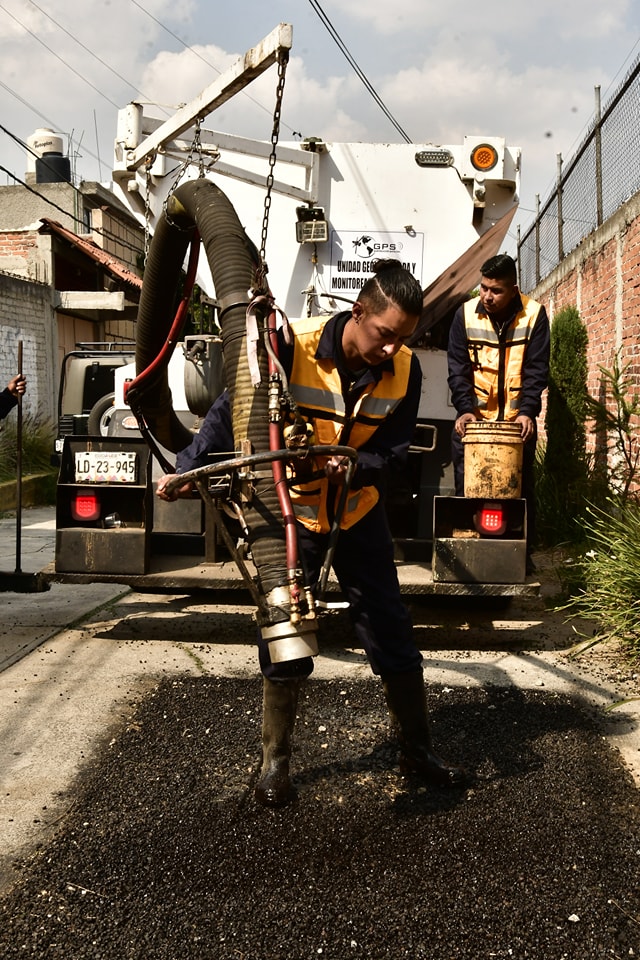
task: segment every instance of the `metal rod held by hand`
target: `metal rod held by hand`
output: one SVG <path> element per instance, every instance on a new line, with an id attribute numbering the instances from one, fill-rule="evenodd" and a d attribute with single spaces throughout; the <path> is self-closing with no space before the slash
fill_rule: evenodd
<path id="1" fill-rule="evenodd" d="M 17 450 L 16 451 L 16 554 L 15 573 L 21 573 L 21 523 L 22 501 L 22 394 L 18 393 L 16 441 Z M 18 375 L 22 376 L 23 348 L 23 341 L 19 340 L 17 345 L 18 349 L 17 370 Z"/>

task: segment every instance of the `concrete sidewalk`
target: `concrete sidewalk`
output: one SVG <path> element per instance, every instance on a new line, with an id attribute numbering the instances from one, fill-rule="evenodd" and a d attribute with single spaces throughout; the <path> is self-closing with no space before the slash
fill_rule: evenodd
<path id="1" fill-rule="evenodd" d="M 30 574 L 36 574 L 55 559 L 55 507 L 35 507 L 23 510 L 20 527 L 20 557 L 16 550 L 18 528 L 15 514 L 0 517 L 0 603 L 2 607 L 2 619 L 0 625 L 0 671 L 7 668 L 63 629 L 125 592 L 129 588 L 116 584 L 98 584 L 74 585 L 52 584 L 50 590 L 43 592 L 19 592 L 3 589 L 3 580 L 12 587 L 16 585 L 16 570 L 21 571 L 24 576 L 26 589 Z"/>
<path id="2" fill-rule="evenodd" d="M 20 527 L 21 535 L 21 554 L 20 558 L 22 570 L 29 573 L 36 573 L 54 559 L 55 545 L 55 506 L 23 508 Z M 13 572 L 16 568 L 16 537 L 18 528 L 15 511 L 0 516 L 0 572 Z"/>

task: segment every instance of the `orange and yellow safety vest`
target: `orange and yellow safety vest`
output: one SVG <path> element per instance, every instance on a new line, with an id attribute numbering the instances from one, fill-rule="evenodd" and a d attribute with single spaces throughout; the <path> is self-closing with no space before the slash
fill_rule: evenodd
<path id="1" fill-rule="evenodd" d="M 316 353 L 325 323 L 316 317 L 294 322 L 294 354 L 289 386 L 300 413 L 313 427 L 313 443 L 323 445 L 347 445 L 357 449 L 363 446 L 373 435 L 382 422 L 388 418 L 407 393 L 412 352 L 405 346 L 394 356 L 394 372 L 384 370 L 379 380 L 367 385 L 356 401 L 352 411 L 347 411 L 340 376 L 334 358 L 317 358 Z M 326 476 L 303 484 L 294 477 L 289 491 L 297 518 L 312 532 L 325 533 L 330 531 L 329 499 L 334 510 L 341 488 L 330 485 Z M 349 492 L 340 525 L 345 530 L 359 521 L 375 504 L 380 496 L 375 486 L 365 486 Z M 329 457 L 317 459 L 314 467 L 321 469 Z"/>
<path id="2" fill-rule="evenodd" d="M 504 331 L 497 333 L 488 314 L 482 311 L 477 312 L 479 297 L 464 303 L 464 315 L 467 343 L 472 364 L 477 417 L 487 420 L 514 420 L 518 414 L 521 399 L 523 363 L 526 349 L 541 308 L 540 303 L 520 293 L 523 308 Z"/>

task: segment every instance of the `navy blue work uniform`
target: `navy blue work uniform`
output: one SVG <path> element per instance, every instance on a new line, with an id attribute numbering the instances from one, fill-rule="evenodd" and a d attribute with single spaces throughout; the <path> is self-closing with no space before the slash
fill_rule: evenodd
<path id="1" fill-rule="evenodd" d="M 548 384 L 550 341 L 550 331 L 548 317 L 544 306 L 540 305 L 536 322 L 526 348 L 522 370 L 522 384 L 518 415 L 527 415 L 534 423 L 534 433 L 523 445 L 522 496 L 527 502 L 527 550 L 529 554 L 535 542 L 535 524 L 536 504 L 534 480 L 534 470 L 537 435 L 536 417 L 540 414 L 542 393 Z M 460 307 L 456 312 L 449 334 L 448 349 L 448 380 L 452 401 L 458 417 L 466 413 L 474 413 L 477 403 L 474 387 L 474 378 L 464 317 L 464 307 Z M 454 429 L 452 433 L 451 447 L 456 497 L 464 495 L 464 450 L 462 439 Z M 499 323 L 490 317 L 493 326 L 501 341 L 505 340 L 509 328 L 523 308 L 521 297 L 517 292 L 509 306 L 507 314 Z M 482 304 L 478 303 L 477 312 L 482 312 Z"/>
<path id="2" fill-rule="evenodd" d="M 18 400 L 13 395 L 8 388 L 6 388 L 0 392 L 0 420 L 4 419 L 14 407 L 18 405 Z"/>
<path id="3" fill-rule="evenodd" d="M 405 461 L 413 435 L 421 390 L 422 374 L 418 359 L 412 355 L 407 394 L 358 452 L 352 488 L 373 484 L 380 491 L 380 498 L 373 508 L 349 529 L 339 531 L 332 565 L 349 607 L 357 639 L 366 653 L 374 673 L 382 675 L 406 673 L 421 667 L 422 657 L 415 643 L 410 615 L 402 599 L 394 560 L 392 539 L 384 507 L 387 474 L 392 463 Z M 234 449 L 228 396 L 226 392 L 214 403 L 190 446 L 178 454 L 176 471 L 182 473 L 208 463 L 210 453 Z M 341 348 L 342 332 L 351 314 L 345 311 L 327 320 L 315 356 L 333 359 L 340 374 L 347 415 L 354 407 L 363 390 L 385 370 L 393 372 L 393 358 L 361 371 L 354 382 L 354 374 L 346 368 Z M 312 587 L 316 585 L 328 545 L 329 534 L 313 533 L 298 522 L 299 553 L 307 580 Z M 308 658 L 274 664 L 270 662 L 267 645 L 260 643 L 260 663 L 263 674 L 271 679 L 308 676 L 313 671 L 313 660 Z M 295 344 L 287 345 L 280 336 L 279 359 L 287 375 L 291 373 Z"/>

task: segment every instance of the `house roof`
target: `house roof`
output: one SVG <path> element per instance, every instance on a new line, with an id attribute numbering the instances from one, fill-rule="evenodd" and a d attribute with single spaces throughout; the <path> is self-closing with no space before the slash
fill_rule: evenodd
<path id="1" fill-rule="evenodd" d="M 39 232 L 51 232 L 63 238 L 76 247 L 109 272 L 114 278 L 139 289 L 142 287 L 142 279 L 121 261 L 111 254 L 107 253 L 92 240 L 86 237 L 82 237 L 65 228 L 59 223 L 48 218 L 41 218 L 42 227 Z"/>

